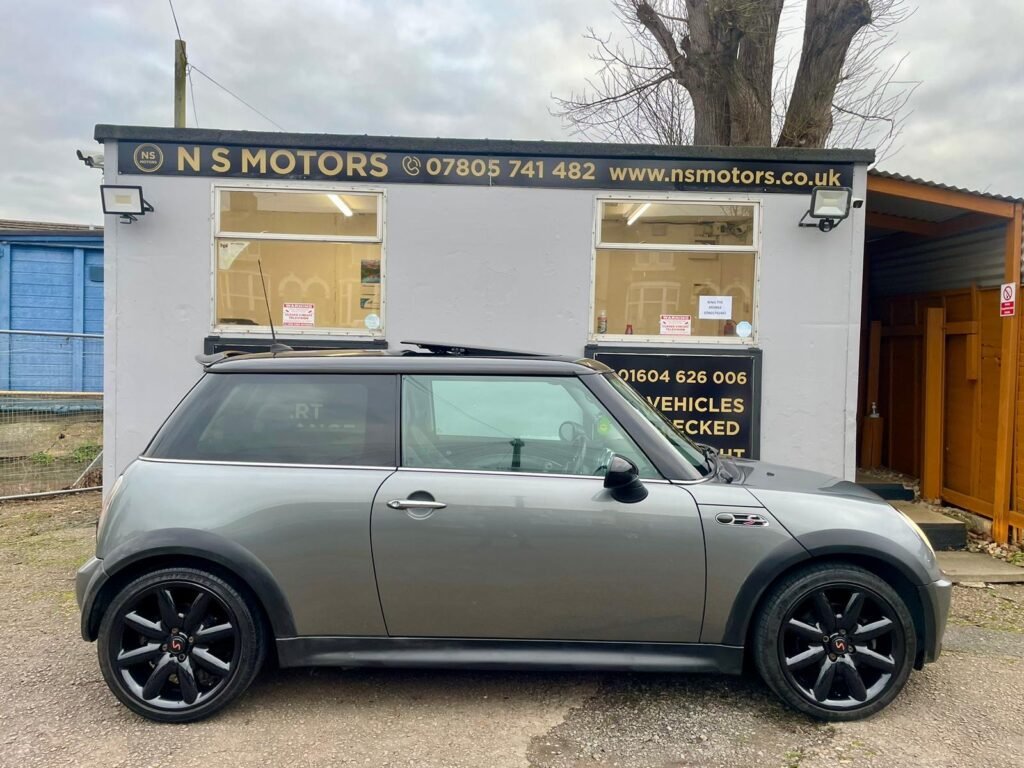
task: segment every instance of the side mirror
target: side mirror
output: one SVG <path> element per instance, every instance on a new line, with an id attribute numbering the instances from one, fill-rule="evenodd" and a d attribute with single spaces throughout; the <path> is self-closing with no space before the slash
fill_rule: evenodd
<path id="1" fill-rule="evenodd" d="M 635 503 L 647 498 L 648 490 L 640 480 L 637 466 L 630 460 L 618 454 L 613 454 L 608 464 L 604 480 L 604 487 L 609 490 L 613 498 L 624 503 Z"/>

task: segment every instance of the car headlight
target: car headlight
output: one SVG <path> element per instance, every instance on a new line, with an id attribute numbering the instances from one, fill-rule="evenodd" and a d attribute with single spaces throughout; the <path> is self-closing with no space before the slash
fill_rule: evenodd
<path id="1" fill-rule="evenodd" d="M 920 526 L 904 512 L 894 507 L 895 510 L 902 516 L 905 521 L 915 532 L 925 544 L 934 557 L 935 553 L 934 548 L 927 536 Z"/>

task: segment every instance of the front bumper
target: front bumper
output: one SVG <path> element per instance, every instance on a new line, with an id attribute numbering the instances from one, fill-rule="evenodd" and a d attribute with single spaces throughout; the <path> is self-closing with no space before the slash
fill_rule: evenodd
<path id="1" fill-rule="evenodd" d="M 92 641 L 96 639 L 91 626 L 91 617 L 96 596 L 107 579 L 107 575 L 103 568 L 103 561 L 94 557 L 88 560 L 77 572 L 75 587 L 77 603 L 81 612 L 81 631 L 83 639 L 87 641 Z"/>
<path id="2" fill-rule="evenodd" d="M 918 666 L 936 661 L 941 652 L 944 633 L 951 602 L 952 584 L 950 580 L 944 578 L 918 588 L 924 614 L 924 631 L 920 651 L 920 660 Z"/>

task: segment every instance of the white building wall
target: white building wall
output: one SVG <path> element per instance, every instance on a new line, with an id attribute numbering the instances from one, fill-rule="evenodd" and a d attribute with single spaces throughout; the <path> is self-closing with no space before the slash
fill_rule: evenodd
<path id="1" fill-rule="evenodd" d="M 385 330 L 388 343 L 425 339 L 582 355 L 590 327 L 589 305 L 595 201 L 602 191 L 392 184 L 386 187 L 385 271 Z M 855 470 L 855 429 L 864 225 L 861 210 L 829 234 L 796 226 L 808 203 L 807 194 L 740 195 L 762 202 L 762 239 L 757 344 L 763 351 L 761 458 L 852 478 Z M 142 451 L 155 430 L 201 373 L 195 360 L 212 328 L 212 179 L 134 175 L 122 183 L 139 183 L 156 211 L 129 225 L 108 216 L 105 231 L 105 487 Z M 105 146 L 107 183 L 118 183 L 116 143 Z M 856 167 L 854 196 L 865 196 L 866 168 Z"/>

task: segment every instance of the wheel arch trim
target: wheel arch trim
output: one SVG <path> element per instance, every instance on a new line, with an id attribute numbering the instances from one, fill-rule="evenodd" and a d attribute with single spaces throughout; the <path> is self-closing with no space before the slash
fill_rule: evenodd
<path id="1" fill-rule="evenodd" d="M 753 623 L 755 611 L 770 587 L 784 574 L 796 566 L 811 562 L 812 558 L 805 548 L 795 539 L 790 539 L 779 546 L 753 568 L 736 594 L 727 620 L 722 638 L 712 641 L 726 644 L 745 645 L 749 626 Z M 707 642 L 711 638 L 701 638 Z"/>
<path id="2" fill-rule="evenodd" d="M 784 545 L 758 564 L 750 573 L 737 594 L 722 637 L 718 642 L 731 645 L 746 645 L 749 631 L 768 592 L 783 576 L 797 567 L 827 560 L 848 561 L 871 569 L 869 563 L 874 562 L 897 572 L 913 590 L 906 595 L 919 635 L 919 647 L 931 645 L 933 639 L 928 636 L 929 628 L 923 617 L 928 614 L 929 606 L 921 605 L 920 587 L 929 582 L 926 570 L 922 565 L 910 563 L 907 558 L 899 556 L 897 545 L 883 537 L 862 531 L 828 530 L 805 535 L 793 540 L 791 545 Z"/>
<path id="3" fill-rule="evenodd" d="M 81 630 L 84 639 L 91 641 L 96 639 L 103 611 L 117 589 L 130 575 L 141 571 L 141 566 L 148 562 L 159 562 L 161 568 L 170 565 L 176 556 L 194 566 L 197 561 L 204 561 L 229 574 L 254 595 L 269 622 L 273 635 L 278 638 L 296 636 L 295 623 L 288 601 L 268 568 L 249 550 L 234 542 L 207 531 L 171 528 L 145 532 L 118 545 L 102 558 L 102 576 L 91 581 L 82 604 Z"/>

